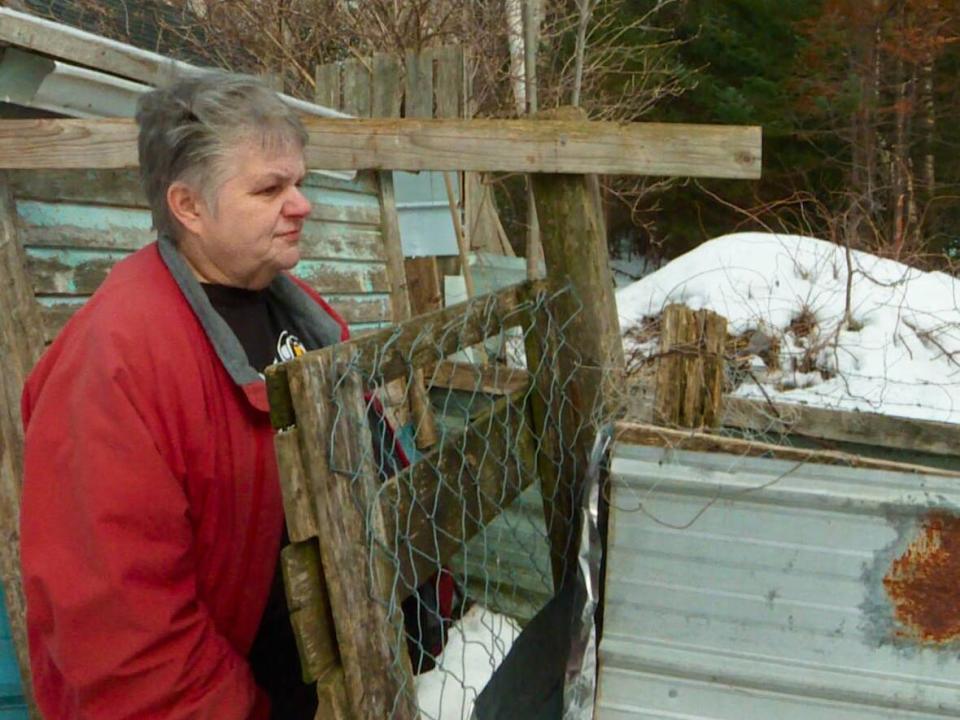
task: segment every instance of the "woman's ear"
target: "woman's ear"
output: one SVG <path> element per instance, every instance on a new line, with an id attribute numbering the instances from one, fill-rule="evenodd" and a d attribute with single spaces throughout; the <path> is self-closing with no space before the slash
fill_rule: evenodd
<path id="1" fill-rule="evenodd" d="M 189 232 L 195 235 L 201 235 L 202 226 L 204 222 L 205 207 L 203 199 L 200 194 L 182 181 L 175 181 L 168 187 L 166 195 L 167 203 L 173 217 Z"/>

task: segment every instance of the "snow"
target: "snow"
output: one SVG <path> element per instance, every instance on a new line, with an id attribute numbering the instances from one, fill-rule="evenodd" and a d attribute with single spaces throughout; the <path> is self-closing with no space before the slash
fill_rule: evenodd
<path id="1" fill-rule="evenodd" d="M 506 655 L 520 631 L 519 625 L 510 618 L 496 613 L 479 605 L 474 605 L 450 631 L 443 651 L 434 669 L 415 677 L 417 697 L 422 717 L 432 720 L 465 720 L 471 716 L 474 702 Z"/>
<path id="2" fill-rule="evenodd" d="M 735 395 L 764 398 L 764 390 L 771 400 L 960 423 L 960 281 L 944 273 L 924 271 L 864 252 L 852 251 L 851 324 L 844 324 L 848 271 L 845 248 L 810 237 L 743 232 L 713 239 L 616 293 L 622 331 L 626 331 L 643 319 L 657 316 L 668 303 L 682 303 L 694 309 L 707 308 L 727 317 L 730 334 L 744 335 L 758 355 L 748 359 L 754 378 L 747 377 L 735 391 Z M 780 343 L 779 362 L 768 368 L 758 356 L 774 337 Z M 655 353 L 656 338 L 644 343 L 625 337 L 625 350 Z M 790 327 L 791 323 L 804 314 L 815 321 L 811 335 Z"/>

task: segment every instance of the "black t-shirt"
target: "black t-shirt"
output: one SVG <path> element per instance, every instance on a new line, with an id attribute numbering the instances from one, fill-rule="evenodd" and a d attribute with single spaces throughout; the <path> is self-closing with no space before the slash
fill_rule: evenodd
<path id="1" fill-rule="evenodd" d="M 289 617 L 279 558 L 266 607 L 248 659 L 254 678 L 270 697 L 272 706 L 271 718 L 275 720 L 313 720 L 317 707 L 316 686 L 302 682 L 298 651 Z M 256 291 L 219 285 L 201 284 L 212 305 L 235 333 L 252 366 L 260 373 L 272 363 L 291 359 L 304 351 L 289 315 L 268 291 Z M 281 548 L 289 542 L 285 524 Z"/>

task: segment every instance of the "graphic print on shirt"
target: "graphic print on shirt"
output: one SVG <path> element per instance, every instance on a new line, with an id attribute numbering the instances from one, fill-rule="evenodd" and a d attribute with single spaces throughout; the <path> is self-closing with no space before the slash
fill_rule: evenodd
<path id="1" fill-rule="evenodd" d="M 275 362 L 285 362 L 301 356 L 306 352 L 305 348 L 297 336 L 285 330 L 281 332 L 277 341 Z"/>

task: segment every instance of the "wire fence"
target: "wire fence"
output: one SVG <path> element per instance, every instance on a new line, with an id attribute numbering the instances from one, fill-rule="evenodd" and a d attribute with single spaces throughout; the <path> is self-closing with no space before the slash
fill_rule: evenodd
<path id="1" fill-rule="evenodd" d="M 591 445 L 610 412 L 604 402 L 605 369 L 584 364 L 571 333 L 581 307 L 568 288 L 555 293 L 527 285 L 482 298 L 304 357 L 284 371 L 296 420 L 280 436 L 296 432 L 299 459 L 278 452 L 292 544 L 317 543 L 348 705 L 361 717 L 469 718 L 479 695 L 525 625 L 576 574 L 580 529 L 580 493 Z M 331 675 L 322 664 L 302 656 L 306 677 L 322 681 Z M 302 654 L 315 640 L 316 626 L 298 628 Z M 297 594 L 296 568 L 287 576 L 288 596 Z M 315 513 L 316 525 L 300 530 L 297 519 Z M 294 615 L 306 602 L 293 598 Z M 574 633 L 574 628 L 560 628 L 555 633 Z"/>

